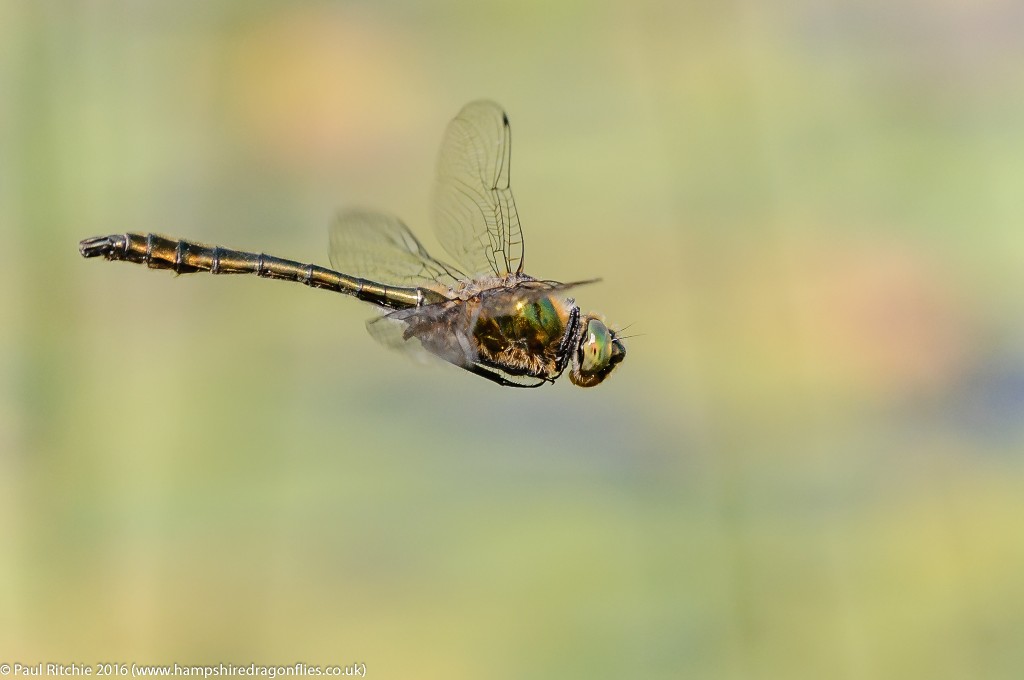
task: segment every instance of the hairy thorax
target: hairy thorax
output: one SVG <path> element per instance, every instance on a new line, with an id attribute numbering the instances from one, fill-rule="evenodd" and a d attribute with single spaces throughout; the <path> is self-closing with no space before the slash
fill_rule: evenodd
<path id="1" fill-rule="evenodd" d="M 553 377 L 558 373 L 558 352 L 564 337 L 570 309 L 565 301 L 553 296 L 536 297 L 527 295 L 511 295 L 493 299 L 484 294 L 483 299 L 488 302 L 481 305 L 473 330 L 480 356 L 484 361 L 515 373 Z"/>

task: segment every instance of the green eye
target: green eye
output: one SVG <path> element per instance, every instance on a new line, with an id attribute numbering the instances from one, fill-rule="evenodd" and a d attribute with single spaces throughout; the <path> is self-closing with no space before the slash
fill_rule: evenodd
<path id="1" fill-rule="evenodd" d="M 583 318 L 585 325 L 573 357 L 573 368 L 570 374 L 570 380 L 576 385 L 582 387 L 591 387 L 602 382 L 625 357 L 626 350 L 620 339 L 600 319 L 589 315 Z"/>
<path id="2" fill-rule="evenodd" d="M 583 372 L 588 373 L 600 371 L 608 365 L 612 352 L 612 342 L 610 333 L 606 325 L 600 321 L 595 319 L 588 322 L 585 334 L 580 346 L 581 357 L 580 368 Z"/>

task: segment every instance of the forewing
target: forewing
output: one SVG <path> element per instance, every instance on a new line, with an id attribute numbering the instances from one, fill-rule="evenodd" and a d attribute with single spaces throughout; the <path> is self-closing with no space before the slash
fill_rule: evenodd
<path id="1" fill-rule="evenodd" d="M 434 201 L 434 226 L 439 241 L 452 258 L 470 275 L 489 273 L 502 277 L 511 272 L 522 273 L 524 248 L 522 233 L 510 185 L 510 128 L 507 116 L 500 106 L 491 101 L 476 101 L 465 106 L 447 128 L 439 156 Z"/>
<path id="2" fill-rule="evenodd" d="M 466 278 L 461 271 L 431 257 L 405 224 L 395 217 L 375 212 L 352 210 L 341 213 L 330 228 L 330 240 L 329 257 L 332 267 L 342 273 L 394 286 L 417 286 L 435 284 L 453 288 L 459 278 Z"/>

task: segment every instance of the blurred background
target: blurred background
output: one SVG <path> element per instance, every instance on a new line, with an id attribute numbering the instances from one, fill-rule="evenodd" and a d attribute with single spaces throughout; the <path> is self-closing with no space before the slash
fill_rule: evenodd
<path id="1" fill-rule="evenodd" d="M 376 678 L 1022 678 L 1024 666 L 1024 10 L 1010 0 L 715 2 L 312 2 L 44 0 L 0 3 L 0 662 L 362 664 Z M 153 231 L 327 265 L 326 228 L 339 207 L 374 207 L 401 216 L 435 253 L 429 206 L 435 157 L 445 125 L 468 100 L 495 98 L 513 120 L 513 184 L 526 238 L 527 272 L 549 279 L 604 278 L 576 293 L 579 304 L 636 333 L 623 366 L 601 387 L 507 390 L 449 367 L 419 367 L 375 344 L 363 327 L 373 309 L 349 298 L 248 277 L 183 276 L 79 258 L 78 240 L 112 232 Z"/>

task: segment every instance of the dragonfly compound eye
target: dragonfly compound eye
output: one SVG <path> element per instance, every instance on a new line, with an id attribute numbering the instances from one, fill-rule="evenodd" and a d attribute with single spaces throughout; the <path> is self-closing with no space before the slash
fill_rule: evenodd
<path id="1" fill-rule="evenodd" d="M 621 342 L 602 320 L 592 317 L 585 319 L 586 323 L 574 361 L 573 369 L 570 374 L 571 381 L 578 386 L 587 387 L 593 386 L 603 381 L 611 371 L 625 357 L 625 349 Z"/>

